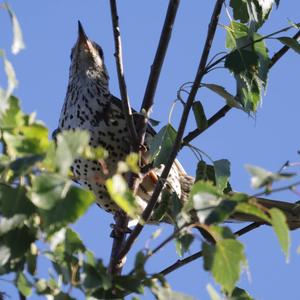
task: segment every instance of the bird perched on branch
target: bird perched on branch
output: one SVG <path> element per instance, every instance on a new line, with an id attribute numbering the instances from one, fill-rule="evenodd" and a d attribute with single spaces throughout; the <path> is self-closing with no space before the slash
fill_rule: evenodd
<path id="1" fill-rule="evenodd" d="M 71 52 L 71 61 L 68 86 L 59 121 L 59 130 L 84 129 L 90 133 L 90 145 L 94 147 L 102 146 L 110 153 L 106 161 L 106 172 L 113 175 L 116 171 L 118 162 L 124 160 L 130 151 L 130 139 L 127 124 L 122 109 L 121 101 L 110 93 L 109 86 L 109 76 L 104 61 L 103 49 L 87 37 L 80 22 L 78 28 L 78 38 Z M 105 173 L 99 162 L 79 158 L 74 161 L 72 168 L 76 181 L 92 190 L 100 207 L 110 213 L 114 213 L 120 209 L 115 202 L 111 199 L 101 178 L 105 178 Z M 165 188 L 175 192 L 182 203 L 186 201 L 191 187 L 194 182 L 193 178 L 187 175 L 180 163 L 176 160 L 173 165 L 165 184 Z M 136 199 L 141 208 L 144 209 L 151 196 L 152 192 L 162 170 L 163 166 L 159 168 L 153 169 L 149 176 L 145 176 L 139 187 Z M 300 227 L 299 215 L 294 212 L 294 204 L 263 199 L 259 203 L 267 208 L 278 207 L 285 211 L 290 228 Z M 232 217 L 245 221 L 263 221 L 256 217 L 241 214 Z M 157 133 L 149 126 L 146 133 L 146 146 L 149 139 Z"/>

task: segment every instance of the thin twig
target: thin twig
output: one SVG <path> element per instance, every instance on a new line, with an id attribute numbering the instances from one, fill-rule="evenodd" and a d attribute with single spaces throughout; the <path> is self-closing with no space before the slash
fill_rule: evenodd
<path id="1" fill-rule="evenodd" d="M 286 46 L 284 46 L 278 51 L 274 54 L 271 60 L 270 67 L 271 68 L 290 48 L 291 47 L 289 47 L 285 45 Z M 296 40 L 298 40 L 300 37 L 300 29 L 292 38 Z"/>
<path id="2" fill-rule="evenodd" d="M 183 136 L 189 114 L 196 95 L 202 79 L 205 73 L 205 68 L 212 44 L 214 37 L 219 18 L 219 17 L 224 0 L 217 0 L 214 9 L 209 26 L 207 35 L 204 47 L 199 64 L 199 65 L 191 91 L 188 98 L 183 112 L 174 144 L 172 151 L 163 171 L 156 185 L 150 200 L 142 215 L 143 220 L 147 221 L 149 218 L 157 201 L 174 161 L 180 149 Z M 144 225 L 138 224 L 134 229 L 132 233 L 127 240 L 120 254 L 120 258 L 125 257 L 132 245 L 142 230 Z"/>
<path id="3" fill-rule="evenodd" d="M 152 107 L 157 85 L 161 71 L 161 70 L 167 50 L 171 36 L 174 23 L 180 2 L 179 0 L 174 0 L 169 2 L 169 5 L 167 11 L 165 20 L 159 42 L 157 49 L 151 69 L 143 100 L 141 110 L 149 111 Z"/>
<path id="4" fill-rule="evenodd" d="M 203 256 L 203 252 L 201 251 L 199 251 L 189 256 L 184 259 L 180 259 L 178 260 L 174 263 L 158 273 L 159 274 L 164 276 L 193 261 Z M 234 233 L 236 237 L 241 236 L 253 230 L 262 225 L 262 224 L 255 222 L 246 226 Z"/>
<path id="5" fill-rule="evenodd" d="M 224 105 L 221 109 L 214 114 L 209 120 L 208 118 L 207 127 L 202 129 L 197 128 L 186 135 L 183 140 L 183 144 L 182 147 L 188 144 L 194 139 L 205 131 L 211 126 L 214 124 L 226 115 L 232 108 L 232 107 L 228 105 Z M 278 61 L 290 48 L 288 46 L 284 46 L 274 54 L 271 59 L 269 69 L 271 69 Z M 296 40 L 299 39 L 300 35 L 300 29 L 292 38 Z M 225 56 L 223 57 L 222 57 L 218 60 L 219 62 L 223 59 L 227 57 Z M 214 64 L 210 65 L 210 68 L 215 65 L 216 65 L 217 61 Z"/>
<path id="6" fill-rule="evenodd" d="M 167 244 L 174 239 L 179 232 L 186 227 L 187 227 L 192 224 L 185 223 L 187 224 L 184 224 L 177 229 L 164 240 L 156 247 L 151 251 L 148 252 L 147 257 L 148 258 L 152 256 L 156 253 Z"/>
<path id="7" fill-rule="evenodd" d="M 131 142 L 131 147 L 133 151 L 138 152 L 139 147 L 138 140 L 130 103 L 128 95 L 127 90 L 123 67 L 122 52 L 121 38 L 119 24 L 119 19 L 117 9 L 116 0 L 110 0 L 110 4 L 112 24 L 114 37 L 115 49 L 115 56 L 118 78 L 120 92 L 122 100 L 122 105 L 123 111 L 129 131 L 132 143 Z M 117 258 L 120 251 L 121 250 L 126 237 L 126 230 L 128 223 L 128 218 L 126 214 L 121 211 L 116 212 L 114 217 L 116 222 L 115 227 L 112 232 L 113 242 L 111 253 L 111 257 L 109 267 L 109 274 L 120 274 L 122 269 L 124 258 L 120 261 Z M 130 173 L 128 177 L 129 179 L 129 186 L 131 189 L 134 185 L 134 175 Z M 123 231 L 121 230 L 123 227 Z"/>
<path id="8" fill-rule="evenodd" d="M 150 114 L 153 105 L 155 93 L 161 72 L 162 67 L 166 54 L 171 36 L 175 20 L 180 2 L 180 0 L 170 0 L 169 3 L 164 23 L 162 30 L 154 59 L 151 68 L 142 104 L 140 109 L 141 115 L 137 122 L 138 134 L 138 139 L 139 145 L 143 145 L 145 137 L 146 130 L 148 123 L 148 118 Z"/>
<path id="9" fill-rule="evenodd" d="M 275 193 L 280 192 L 288 190 L 291 190 L 297 186 L 299 186 L 300 185 L 300 181 L 297 181 L 293 183 L 288 185 L 272 189 L 269 191 L 265 191 L 259 192 L 251 196 L 250 198 L 258 198 L 259 200 L 259 197 L 270 194 L 271 192 L 272 194 Z"/>
<path id="10" fill-rule="evenodd" d="M 194 139 L 205 131 L 222 118 L 227 114 L 227 112 L 231 110 L 232 108 L 231 106 L 225 105 L 210 118 L 208 119 L 207 123 L 207 127 L 200 128 L 196 128 L 196 129 L 190 132 L 184 137 L 183 142 L 181 147 L 182 147 L 188 144 Z"/>
<path id="11" fill-rule="evenodd" d="M 115 52 L 114 56 L 115 56 L 117 70 L 119 86 L 122 102 L 123 108 L 123 112 L 125 116 L 132 142 L 132 145 L 134 149 L 138 150 L 138 139 L 136 130 L 131 109 L 129 98 L 127 92 L 127 88 L 124 73 L 122 55 L 122 50 L 120 30 L 119 24 L 118 20 L 119 20 L 117 9 L 116 2 L 115 0 L 110 0 L 110 5 L 112 22 L 114 38 L 115 48 Z"/>

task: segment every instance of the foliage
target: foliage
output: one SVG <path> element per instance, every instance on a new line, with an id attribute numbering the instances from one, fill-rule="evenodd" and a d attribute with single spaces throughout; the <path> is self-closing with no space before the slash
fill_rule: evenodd
<path id="1" fill-rule="evenodd" d="M 1 153 L 0 158 L 0 275 L 14 274 L 13 284 L 24 297 L 34 294 L 47 296 L 51 299 L 75 299 L 72 295 L 74 289 L 84 294 L 86 299 L 121 298 L 131 294 L 142 294 L 147 287 L 157 299 L 193 299 L 188 296 L 172 290 L 162 273 L 149 274 L 145 267 L 151 256 L 171 240 L 175 239 L 177 253 L 182 256 L 190 250 L 191 243 L 199 243 L 190 228 L 197 227 L 206 239 L 202 243 L 203 268 L 211 273 L 216 282 L 221 286 L 222 296 L 209 284 L 208 291 L 211 299 L 253 299 L 246 291 L 236 286 L 243 268 L 247 263 L 243 245 L 223 222 L 239 213 L 252 216 L 272 226 L 282 249 L 288 259 L 290 241 L 289 230 L 285 214 L 277 208 L 268 209 L 251 200 L 254 197 L 241 193 L 233 193 L 230 183 L 230 162 L 224 159 L 207 162 L 201 156 L 196 171 L 196 181 L 191 190 L 188 201 L 182 205 L 175 192 L 162 194 L 160 204 L 153 214 L 153 221 L 173 220 L 175 231 L 154 250 L 137 252 L 134 270 L 126 275 L 109 276 L 106 265 L 87 248 L 79 235 L 69 225 L 77 221 L 95 200 L 92 193 L 72 183 L 73 176 L 70 168 L 76 158 L 83 157 L 97 161 L 105 161 L 107 154 L 104 149 L 89 147 L 89 133 L 79 130 L 56 133 L 55 140 L 49 140 L 47 127 L 32 114 L 26 114 L 21 110 L 19 100 L 13 94 L 17 81 L 13 67 L 5 55 L 5 51 L 1 49 L 0 54 L 3 59 L 8 82 L 7 88 L 0 90 Z M 214 60 L 206 66 L 206 73 L 221 61 L 236 80 L 236 95 L 231 94 L 226 88 L 216 83 L 200 83 L 204 87 L 224 98 L 229 107 L 241 109 L 248 113 L 255 113 L 260 104 L 263 92 L 266 88 L 271 61 L 264 36 L 257 33 L 270 15 L 273 5 L 279 6 L 279 1 L 233 0 L 229 2 L 234 18 L 226 28 L 226 46 L 229 52 L 220 60 Z M 112 199 L 132 218 L 138 218 L 141 214 L 133 192 L 129 189 L 124 174 L 140 172 L 138 154 L 132 153 L 119 166 L 117 173 L 105 178 L 106 187 Z M 175 144 L 177 132 L 171 124 L 166 124 L 151 141 L 149 150 L 154 168 L 166 163 Z M 267 171 L 259 167 L 246 166 L 252 176 L 251 183 L 253 187 L 262 189 L 261 195 L 272 193 L 273 183 L 293 177 L 292 173 Z M 3 4 L 12 21 L 13 35 L 12 53 L 16 54 L 25 47 L 17 18 L 7 4 Z M 205 131 L 210 125 L 201 102 L 195 100 L 192 107 L 198 130 Z M 39 275 L 39 260 L 41 256 L 50 263 L 54 271 L 49 273 L 48 278 Z M 288 37 L 277 37 L 278 41 L 300 54 L 300 47 L 297 41 Z M 285 189 L 291 189 L 293 184 Z"/>

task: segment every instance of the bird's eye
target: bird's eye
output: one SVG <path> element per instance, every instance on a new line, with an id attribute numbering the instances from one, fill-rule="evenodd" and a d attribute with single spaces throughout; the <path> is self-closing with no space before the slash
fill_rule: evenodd
<path id="1" fill-rule="evenodd" d="M 102 48 L 98 45 L 96 45 L 96 48 L 101 59 L 103 59 L 103 52 Z"/>

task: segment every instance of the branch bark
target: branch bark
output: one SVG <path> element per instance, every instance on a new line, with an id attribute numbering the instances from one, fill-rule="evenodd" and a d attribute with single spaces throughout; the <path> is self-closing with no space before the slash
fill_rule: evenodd
<path id="1" fill-rule="evenodd" d="M 128 216 L 122 211 L 117 211 L 114 216 L 115 223 L 115 227 L 112 232 L 111 236 L 113 237 L 113 243 L 111 253 L 110 261 L 109 265 L 108 272 L 111 275 L 116 275 L 121 273 L 123 266 L 125 262 L 125 256 L 122 260 L 118 260 L 118 255 L 125 241 L 126 234 L 127 232 L 128 220 Z"/>
<path id="2" fill-rule="evenodd" d="M 224 0 L 217 0 L 212 15 L 208 30 L 206 39 L 196 75 L 193 85 L 185 106 L 179 126 L 178 131 L 170 157 L 156 185 L 151 198 L 148 204 L 143 213 L 142 218 L 147 222 L 156 203 L 166 180 L 173 163 L 180 149 L 183 136 L 189 114 L 201 81 L 205 73 L 205 69 L 207 61 L 210 51 L 214 37 L 220 14 L 221 10 Z M 120 259 L 126 255 L 134 242 L 142 230 L 144 225 L 137 224 L 133 231 L 127 240 L 120 254 Z"/>
<path id="3" fill-rule="evenodd" d="M 140 109 L 141 117 L 138 121 L 138 140 L 140 145 L 144 144 L 145 135 L 148 123 L 148 119 L 154 102 L 154 97 L 156 92 L 157 86 L 161 72 L 162 67 L 166 54 L 171 36 L 175 20 L 180 2 L 180 0 L 170 0 L 169 3 L 164 23 L 159 41 L 153 63 L 152 63 L 150 72 L 142 104 Z"/>
<path id="4" fill-rule="evenodd" d="M 120 93 L 121 95 L 123 112 L 125 117 L 132 143 L 131 142 L 131 147 L 133 151 L 138 152 L 139 147 L 137 134 L 132 113 L 130 102 L 128 95 L 123 66 L 122 51 L 121 37 L 119 23 L 119 19 L 117 9 L 116 0 L 110 0 L 111 15 L 114 39 L 115 49 L 115 56 L 118 78 Z M 113 238 L 113 242 L 110 261 L 108 271 L 111 275 L 120 274 L 122 270 L 123 264 L 125 261 L 125 256 L 120 260 L 117 259 L 120 251 L 126 239 L 127 228 L 128 224 L 128 216 L 124 212 L 120 210 L 114 214 L 115 223 L 113 231 L 112 229 L 111 237 Z M 131 172 L 128 176 L 129 180 L 129 188 L 133 189 L 134 183 L 134 176 Z"/>
<path id="5" fill-rule="evenodd" d="M 110 4 L 112 23 L 114 39 L 115 47 L 115 52 L 114 56 L 115 56 L 117 70 L 119 86 L 122 102 L 123 110 L 129 130 L 130 135 L 133 142 L 132 145 L 135 150 L 138 151 L 138 139 L 133 117 L 130 102 L 128 95 L 123 66 L 122 51 L 121 37 L 119 24 L 119 20 L 116 3 L 116 0 L 110 0 Z"/>
<path id="6" fill-rule="evenodd" d="M 209 120 L 208 118 L 208 124 L 206 128 L 202 129 L 197 128 L 194 130 L 188 133 L 184 138 L 182 147 L 190 142 L 205 131 L 214 124 L 226 115 L 226 114 L 233 108 L 227 105 L 224 105 L 221 109 L 214 114 Z M 271 69 L 287 52 L 290 48 L 288 46 L 284 46 L 274 54 L 271 59 L 269 68 Z M 293 39 L 298 40 L 300 37 L 300 29 L 293 37 Z M 218 60 L 219 62 L 224 59 L 227 55 Z"/>

